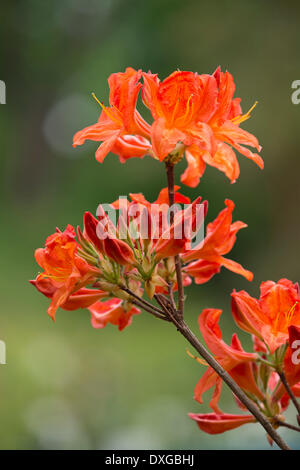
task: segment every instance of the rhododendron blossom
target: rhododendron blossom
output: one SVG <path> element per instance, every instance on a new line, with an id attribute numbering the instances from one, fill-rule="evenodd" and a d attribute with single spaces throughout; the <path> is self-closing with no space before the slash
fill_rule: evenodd
<path id="1" fill-rule="evenodd" d="M 243 276 L 251 282 L 253 278 L 252 272 L 244 269 L 241 265 L 234 261 L 223 257 L 231 250 L 236 240 L 236 234 L 241 229 L 247 227 L 245 223 L 238 221 L 232 223 L 232 214 L 234 207 L 234 203 L 229 200 L 225 200 L 226 207 L 218 216 L 215 221 L 207 225 L 207 234 L 203 242 L 199 247 L 195 247 L 191 250 L 185 252 L 182 257 L 185 262 L 192 261 L 185 269 L 186 272 L 194 277 L 196 283 L 201 284 L 208 281 L 215 274 L 220 271 L 221 265 L 232 271 Z"/>
<path id="2" fill-rule="evenodd" d="M 290 281 L 286 279 L 282 279 L 276 283 L 272 281 L 268 281 L 261 284 L 261 295 L 259 300 L 252 297 L 244 291 L 232 293 L 232 312 L 235 320 L 239 327 L 246 331 L 254 334 L 258 337 L 264 340 L 272 354 L 280 346 L 285 344 L 288 338 L 289 333 L 288 328 L 292 325 L 300 325 L 300 300 L 298 284 L 294 284 Z"/>
<path id="3" fill-rule="evenodd" d="M 123 163 L 130 157 L 142 157 L 147 154 L 161 161 L 168 157 L 175 162 L 185 154 L 188 165 L 180 180 L 185 184 L 192 187 L 197 186 L 208 164 L 223 172 L 234 183 L 238 177 L 240 170 L 234 149 L 255 162 L 259 167 L 263 169 L 263 160 L 257 153 L 253 153 L 248 147 L 254 148 L 259 152 L 261 148 L 256 137 L 241 128 L 240 125 L 250 117 L 250 109 L 246 114 L 242 114 L 239 98 L 234 98 L 235 86 L 232 76 L 227 70 L 224 74 L 219 67 L 212 75 L 195 73 L 187 71 L 176 71 L 161 82 L 157 75 L 128 68 L 124 73 L 113 73 L 108 80 L 110 89 L 109 108 L 97 99 L 102 109 L 98 122 L 76 133 L 73 139 L 73 147 L 81 145 L 88 139 L 102 142 L 96 153 L 96 159 L 101 163 L 109 152 L 115 153 Z M 144 104 L 151 110 L 153 122 L 148 124 L 136 109 L 137 98 L 141 89 Z"/>
<path id="4" fill-rule="evenodd" d="M 198 407 L 205 401 L 208 391 L 212 391 L 209 403 L 212 413 L 189 413 L 200 430 L 209 434 L 219 434 L 250 423 L 259 423 L 266 431 L 269 444 L 275 442 L 281 449 L 288 450 L 289 446 L 276 431 L 283 426 L 300 433 L 300 405 L 296 398 L 300 396 L 300 299 L 298 285 L 287 279 L 262 282 L 260 299 L 250 296 L 245 290 L 232 292 L 232 314 L 237 326 L 251 335 L 252 350 L 245 349 L 235 331 L 229 344 L 224 340 L 219 322 L 223 311 L 207 306 L 197 318 L 206 347 L 189 327 L 185 320 L 186 288 L 194 281 L 199 288 L 224 268 L 244 277 L 244 282 L 253 280 L 253 273 L 228 257 L 237 240 L 237 233 L 248 225 L 241 221 L 233 221 L 234 202 L 225 198 L 225 206 L 214 221 L 207 223 L 208 202 L 197 194 L 191 199 L 180 191 L 175 182 L 175 167 L 185 156 L 187 165 L 180 179 L 186 186 L 197 187 L 207 165 L 218 168 L 233 184 L 241 173 L 235 152 L 241 153 L 263 169 L 264 163 L 259 153 L 261 148 L 256 137 L 241 127 L 248 120 L 256 103 L 244 115 L 241 108 L 241 99 L 235 96 L 235 83 L 232 75 L 218 67 L 212 75 L 177 70 L 161 81 L 157 74 L 127 67 L 125 72 L 112 73 L 109 78 L 109 103 L 108 107 L 93 94 L 101 109 L 98 121 L 74 134 L 73 147 L 82 145 L 87 139 L 100 142 L 95 157 L 100 164 L 110 152 L 118 155 L 122 164 L 132 157 L 151 156 L 166 175 L 167 184 L 152 203 L 133 187 L 128 199 L 114 195 L 112 204 L 99 204 L 95 215 L 88 210 L 84 214 L 82 227 L 67 226 L 63 232 L 58 230 L 48 237 L 44 247 L 36 250 L 35 257 L 42 271 L 31 283 L 51 302 L 47 313 L 54 319 L 58 307 L 65 310 L 88 309 L 92 327 L 98 330 L 110 325 L 122 332 L 143 312 L 174 326 L 200 356 L 187 353 L 206 369 L 194 388 L 194 398 Z M 224 382 L 232 391 L 236 405 L 240 410 L 239 414 L 223 412 L 219 404 Z M 297 425 L 285 422 L 284 414 L 289 406 L 295 406 Z M 151 121 L 147 122 L 137 109 L 139 96 Z M 173 364 L 174 375 L 180 377 Z M 228 312 L 221 319 L 228 321 Z"/>
<path id="5" fill-rule="evenodd" d="M 78 253 L 80 246 L 77 242 L 74 228 L 69 224 L 63 233 L 58 228 L 56 233 L 48 237 L 45 244 L 45 248 L 36 249 L 35 256 L 36 260 L 44 271 L 43 273 L 39 274 L 35 280 L 31 282 L 38 290 L 51 299 L 51 303 L 47 313 L 54 319 L 57 308 L 60 307 L 68 309 L 77 302 L 78 307 L 86 307 L 103 296 L 103 291 L 91 291 L 84 289 L 85 286 L 94 282 L 99 274 L 99 269 L 95 266 L 90 265 Z"/>
<path id="6" fill-rule="evenodd" d="M 221 310 L 211 309 L 204 310 L 199 318 L 199 326 L 205 341 L 212 353 L 246 393 L 253 398 L 260 408 L 275 425 L 279 425 L 285 422 L 282 414 L 290 404 L 290 398 L 286 386 L 298 397 L 300 386 L 300 362 L 293 361 L 293 346 L 296 340 L 300 352 L 300 319 L 297 311 L 299 294 L 298 286 L 286 279 L 281 279 L 278 283 L 268 281 L 261 284 L 261 297 L 259 301 L 251 297 L 245 292 L 233 292 L 232 297 L 233 316 L 237 324 L 244 330 L 252 334 L 254 353 L 246 353 L 242 348 L 237 336 L 233 335 L 231 346 L 224 344 L 218 322 L 221 314 Z M 210 366 L 195 387 L 195 399 L 201 403 L 203 402 L 203 393 L 215 385 L 213 397 L 210 403 L 213 413 L 207 414 L 201 414 L 190 413 L 190 417 L 195 420 L 200 429 L 211 434 L 221 433 L 250 422 L 254 422 L 253 416 L 241 415 L 229 415 L 220 410 L 218 403 L 221 393 L 221 385 L 220 378 Z M 244 411 L 245 407 L 236 399 L 238 406 Z M 287 386 L 279 380 L 284 375 Z"/>
<path id="7" fill-rule="evenodd" d="M 141 85 L 140 80 L 142 73 L 131 68 L 127 68 L 125 73 L 120 73 L 112 74 L 108 80 L 110 88 L 109 107 L 105 106 L 99 102 L 102 108 L 101 114 L 97 123 L 82 130 L 76 133 L 73 140 L 73 146 L 82 145 L 86 139 L 103 142 L 99 147 L 96 153 L 96 159 L 102 163 L 106 155 L 111 151 L 120 156 L 120 160 L 124 161 L 131 157 L 142 157 L 148 152 L 151 146 L 147 139 L 150 129 L 149 125 L 145 122 L 136 109 L 136 102 Z"/>

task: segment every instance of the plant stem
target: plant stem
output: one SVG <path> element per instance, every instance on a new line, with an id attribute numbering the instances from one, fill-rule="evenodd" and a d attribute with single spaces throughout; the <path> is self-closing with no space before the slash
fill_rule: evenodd
<path id="1" fill-rule="evenodd" d="M 151 309 L 142 303 L 137 300 L 131 300 L 131 303 L 143 309 L 157 318 L 161 319 L 165 321 L 170 321 L 168 318 L 168 317 L 158 314 L 156 311 Z"/>
<path id="2" fill-rule="evenodd" d="M 281 419 L 277 419 L 276 422 L 277 425 L 280 426 L 288 428 L 295 431 L 300 432 L 300 427 L 295 426 L 293 425 L 280 420 Z"/>
<path id="3" fill-rule="evenodd" d="M 181 317 L 185 316 L 184 315 L 184 290 L 182 274 L 182 270 L 181 261 L 178 254 L 175 258 L 175 265 L 177 281 L 178 289 L 178 310 Z M 174 164 L 167 162 L 166 165 L 166 169 L 168 185 L 169 202 L 169 206 L 173 206 L 175 202 L 174 178 Z M 172 224 L 174 219 L 174 214 L 171 210 L 170 219 L 170 224 Z"/>
<path id="4" fill-rule="evenodd" d="M 135 294 L 135 293 L 125 286 L 119 286 L 121 290 L 122 290 L 127 293 L 132 297 L 133 297 L 132 303 L 133 303 L 144 309 L 146 311 L 152 314 L 158 318 L 160 318 L 166 321 L 170 321 L 168 317 L 165 316 L 165 312 L 164 311 L 159 309 L 154 305 L 142 298 Z"/>
<path id="5" fill-rule="evenodd" d="M 177 329 L 188 341 L 204 359 L 215 371 L 223 380 L 237 397 L 253 415 L 266 431 L 282 450 L 290 450 L 290 448 L 272 426 L 270 422 L 259 410 L 252 400 L 250 400 L 242 390 L 225 370 L 206 349 L 182 319 L 177 319 L 175 322 L 172 320 Z"/>
<path id="6" fill-rule="evenodd" d="M 176 311 L 176 305 L 174 299 L 174 295 L 172 287 L 172 283 L 170 281 L 168 284 L 168 291 L 171 304 L 171 305 L 174 311 L 175 309 Z"/>
<path id="7" fill-rule="evenodd" d="M 289 384 L 283 371 L 281 370 L 277 370 L 277 372 L 284 386 L 294 405 L 298 413 L 297 419 L 300 426 L 300 405 L 295 396 Z"/>
<path id="8" fill-rule="evenodd" d="M 167 306 L 158 295 L 156 299 L 167 315 L 169 314 L 169 318 L 176 327 L 179 332 L 183 335 L 202 357 L 215 371 L 229 387 L 233 392 L 264 428 L 269 435 L 277 444 L 283 450 L 290 450 L 290 448 L 276 431 L 268 419 L 260 411 L 256 405 L 243 391 L 225 370 L 207 350 L 189 328 L 183 319 L 184 311 L 184 291 L 181 264 L 179 255 L 175 257 L 175 262 L 178 290 L 178 310 L 173 309 L 171 295 Z M 172 206 L 175 202 L 174 177 L 174 166 L 170 161 L 166 161 L 166 169 L 168 185 L 169 205 Z M 170 218 L 171 225 L 174 219 L 174 215 L 171 211 Z"/>

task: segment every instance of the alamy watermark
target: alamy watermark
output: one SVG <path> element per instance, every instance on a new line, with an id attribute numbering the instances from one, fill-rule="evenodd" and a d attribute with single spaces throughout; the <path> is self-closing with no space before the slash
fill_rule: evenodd
<path id="1" fill-rule="evenodd" d="M 118 210 L 114 208 L 111 204 L 103 204 L 99 205 L 97 211 L 98 223 L 96 231 L 98 238 L 102 240 L 108 237 L 126 240 L 129 234 L 131 239 L 135 240 L 140 239 L 147 239 L 158 240 L 159 238 L 166 239 L 173 239 L 177 240 L 186 239 L 191 240 L 190 249 L 198 248 L 204 239 L 204 230 L 205 204 L 201 203 L 195 204 L 184 204 L 182 208 L 178 203 L 171 206 L 165 203 L 161 204 L 153 203 L 148 207 L 139 203 L 128 203 L 126 196 L 120 196 L 118 200 Z M 171 222 L 172 218 L 174 221 L 173 225 Z"/>
<path id="2" fill-rule="evenodd" d="M 0 80 L 0 104 L 6 104 L 6 86 L 4 81 Z"/>
<path id="3" fill-rule="evenodd" d="M 4 341 L 0 340 L 0 365 L 2 364 L 6 364 L 6 343 Z"/>
<path id="4" fill-rule="evenodd" d="M 299 365 L 300 363 L 300 340 L 295 340 L 291 345 L 291 349 L 296 351 L 292 352 L 291 360 L 294 365 Z"/>
<path id="5" fill-rule="evenodd" d="M 295 90 L 291 95 L 291 99 L 292 103 L 296 105 L 300 104 L 300 80 L 294 80 L 291 85 L 291 88 Z"/>

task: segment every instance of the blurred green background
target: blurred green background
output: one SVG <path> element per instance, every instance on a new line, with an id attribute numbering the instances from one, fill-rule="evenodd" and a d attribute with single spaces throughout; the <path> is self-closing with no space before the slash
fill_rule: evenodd
<path id="1" fill-rule="evenodd" d="M 210 202 L 207 220 L 212 220 L 223 207 L 226 196 L 236 201 L 235 219 L 246 221 L 250 226 L 241 232 L 231 256 L 256 273 L 253 284 L 225 270 L 207 285 L 190 288 L 186 315 L 191 327 L 197 332 L 197 318 L 203 307 L 223 308 L 222 328 L 227 342 L 233 331 L 229 295 L 233 288 L 247 290 L 256 296 L 261 280 L 298 279 L 300 106 L 291 103 L 291 83 L 300 77 L 299 29 L 300 25 L 300 3 L 284 1 L 202 1 L 154 0 L 146 2 L 130 0 L 68 0 L 1 2 L 0 79 L 6 82 L 8 104 L 0 106 L 1 150 L 0 170 L 1 174 L 1 305 L 0 338 L 7 344 L 7 365 L 0 365 L 0 447 L 24 449 L 70 448 L 81 449 L 176 449 L 269 448 L 262 429 L 253 424 L 223 435 L 209 436 L 201 432 L 187 416 L 188 412 L 205 412 L 209 407 L 193 402 L 193 388 L 205 369 L 187 356 L 185 341 L 168 325 L 145 314 L 135 318 L 132 326 L 121 333 L 111 326 L 103 330 L 92 330 L 88 311 L 58 312 L 55 325 L 46 314 L 48 300 L 37 293 L 27 282 L 39 272 L 33 254 L 36 247 L 43 246 L 46 236 L 59 227 L 81 223 L 84 210 L 95 211 L 99 202 L 110 202 L 129 192 L 142 192 L 152 201 L 166 182 L 162 165 L 150 158 L 129 160 L 124 166 L 111 154 L 101 166 L 93 157 L 98 144 L 90 143 L 79 149 L 72 149 L 72 135 L 81 128 L 96 121 L 100 109 L 91 96 L 92 91 L 107 103 L 108 97 L 107 76 L 130 66 L 158 73 L 163 78 L 177 68 L 211 74 L 219 64 L 233 73 L 245 112 L 257 99 L 259 104 L 244 127 L 259 137 L 265 162 L 264 172 L 240 155 L 241 176 L 233 186 L 218 170 L 208 168 L 199 188 L 183 190 L 193 198 L 200 194 Z M 228 412 L 239 412 L 225 387 L 221 407 Z M 283 431 L 290 444 L 300 449 L 298 436 Z M 249 347 L 248 338 L 242 332 L 238 335 Z"/>

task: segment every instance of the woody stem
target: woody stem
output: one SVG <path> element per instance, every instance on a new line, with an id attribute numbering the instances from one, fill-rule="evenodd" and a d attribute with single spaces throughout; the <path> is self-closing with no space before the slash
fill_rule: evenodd
<path id="1" fill-rule="evenodd" d="M 279 370 L 277 371 L 282 383 L 284 386 L 294 405 L 298 413 L 297 419 L 299 424 L 300 424 L 300 405 L 295 396 L 289 384 L 283 371 L 281 370 Z"/>
<path id="2" fill-rule="evenodd" d="M 287 423 L 278 419 L 276 422 L 277 425 L 280 426 L 285 427 L 292 430 L 299 432 L 300 432 L 300 427 L 295 426 L 289 423 Z"/>
<path id="3" fill-rule="evenodd" d="M 184 315 L 184 290 L 182 274 L 182 270 L 181 261 L 178 254 L 175 258 L 175 266 L 176 274 L 178 289 L 178 311 L 181 317 L 185 316 Z M 174 164 L 170 163 L 171 162 L 166 162 L 166 169 L 168 185 L 169 206 L 173 206 L 175 202 L 174 177 Z M 170 216 L 170 224 L 172 225 L 174 218 L 174 214 L 172 210 Z"/>
<path id="4" fill-rule="evenodd" d="M 268 419 L 262 414 L 252 400 L 249 399 L 243 391 L 226 371 L 206 349 L 185 323 L 183 319 L 179 318 L 175 319 L 171 318 L 171 320 L 178 330 L 204 359 L 215 371 L 229 387 L 235 395 L 245 406 L 249 410 L 259 423 L 263 426 L 266 431 L 282 450 L 292 450 L 276 431 L 272 426 Z"/>
<path id="5" fill-rule="evenodd" d="M 166 321 L 170 321 L 165 315 L 164 311 L 159 309 L 154 305 L 142 298 L 137 295 L 131 290 L 125 286 L 119 286 L 121 290 L 122 290 L 128 294 L 134 299 L 130 300 L 136 305 L 142 308 L 149 313 L 150 313 L 158 318 L 159 318 Z"/>
<path id="6" fill-rule="evenodd" d="M 171 298 L 168 305 L 165 305 L 161 298 L 156 298 L 159 304 L 165 311 L 167 316 L 169 310 L 169 320 L 175 325 L 177 329 L 188 341 L 229 387 L 236 396 L 252 414 L 263 427 L 266 431 L 282 450 L 290 450 L 290 448 L 276 431 L 268 420 L 260 411 L 253 401 L 249 399 L 243 391 L 225 370 L 207 350 L 189 328 L 183 319 L 184 311 L 184 291 L 182 275 L 182 271 L 180 257 L 176 255 L 175 262 L 178 290 L 178 310 L 174 310 Z M 175 202 L 174 177 L 174 166 L 170 160 L 166 160 L 166 170 L 168 183 L 169 205 L 172 206 Z M 172 224 L 175 216 L 171 210 L 170 219 L 170 223 Z"/>

